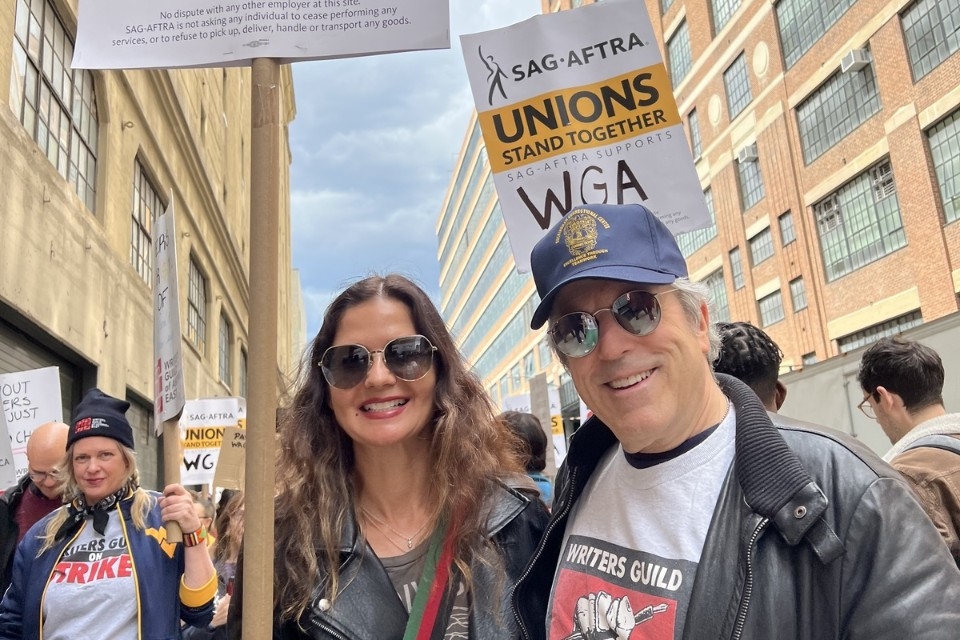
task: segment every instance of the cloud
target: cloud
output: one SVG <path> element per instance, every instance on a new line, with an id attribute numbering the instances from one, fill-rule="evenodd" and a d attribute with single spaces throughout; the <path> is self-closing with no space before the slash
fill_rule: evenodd
<path id="1" fill-rule="evenodd" d="M 466 130 L 473 105 L 458 40 L 460 34 L 505 26 L 540 12 L 540 0 L 452 0 L 451 5 L 451 49 L 293 64 L 297 116 L 290 128 L 291 166 L 291 217 L 294 266 L 300 270 L 309 336 L 317 332 L 323 310 L 335 294 L 355 279 L 371 274 L 400 270 L 418 281 L 435 300 L 439 299 L 439 271 L 435 225 Z"/>

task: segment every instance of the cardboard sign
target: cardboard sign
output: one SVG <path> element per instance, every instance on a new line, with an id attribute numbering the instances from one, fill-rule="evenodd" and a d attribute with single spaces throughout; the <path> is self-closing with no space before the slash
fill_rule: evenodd
<path id="1" fill-rule="evenodd" d="M 592 203 L 641 203 L 656 214 L 674 234 L 710 226 L 709 214 L 665 68 L 645 6 L 639 2 L 606 2 L 535 17 L 503 29 L 461 36 L 462 49 L 495 184 L 518 271 L 528 272 L 531 249 L 547 230 L 578 205 Z"/>
<path id="2" fill-rule="evenodd" d="M 10 486 L 27 472 L 26 444 L 36 426 L 52 421 L 63 422 L 63 413 L 59 371 L 57 367 L 43 368 L 0 375 L 0 399 L 3 411 L 2 426 L 9 438 L 0 438 L 0 479 L 3 483 L 0 489 Z"/>
<path id="3" fill-rule="evenodd" d="M 449 48 L 449 7 L 446 0 L 167 0 L 152 3 L 126 0 L 84 0 L 79 4 L 78 31 L 72 66 L 79 69 L 117 69 L 228 66 L 248 63 L 254 58 L 278 58 L 285 62 L 371 55 L 403 51 Z"/>
<path id="4" fill-rule="evenodd" d="M 213 483 L 215 487 L 244 490 L 245 470 L 245 444 L 246 430 L 238 427 L 226 427 L 224 433 Z"/>

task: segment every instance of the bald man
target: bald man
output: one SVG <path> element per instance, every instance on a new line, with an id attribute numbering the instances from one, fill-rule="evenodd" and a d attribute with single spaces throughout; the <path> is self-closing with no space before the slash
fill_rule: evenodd
<path id="1" fill-rule="evenodd" d="M 16 485 L 4 492 L 0 499 L 0 567 L 2 571 L 0 578 L 0 595 L 5 591 L 9 583 L 13 555 L 18 542 L 33 525 L 62 504 L 58 482 L 54 473 L 65 457 L 68 425 L 57 422 L 48 422 L 36 428 L 27 441 L 28 473 L 23 476 Z"/>

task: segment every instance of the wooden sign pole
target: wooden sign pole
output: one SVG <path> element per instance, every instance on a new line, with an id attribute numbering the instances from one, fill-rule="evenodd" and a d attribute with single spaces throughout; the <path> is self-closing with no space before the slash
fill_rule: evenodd
<path id="1" fill-rule="evenodd" d="M 273 59 L 252 60 L 251 115 L 251 175 L 249 324 L 248 401 L 246 444 L 245 513 L 242 620 L 243 638 L 251 640 L 271 637 L 273 604 L 275 431 L 276 427 L 277 386 L 279 221 L 280 192 L 279 187 L 281 106 L 280 63 Z"/>

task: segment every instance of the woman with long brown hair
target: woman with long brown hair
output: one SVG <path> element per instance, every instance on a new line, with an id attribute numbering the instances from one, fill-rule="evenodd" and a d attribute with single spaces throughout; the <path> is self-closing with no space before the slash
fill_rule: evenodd
<path id="1" fill-rule="evenodd" d="M 321 329 L 312 343 L 308 371 L 281 421 L 275 532 L 274 638 L 375 638 L 510 639 L 517 635 L 508 604 L 513 585 L 539 539 L 548 516 L 539 501 L 514 488 L 526 480 L 516 455 L 520 444 L 496 417 L 479 379 L 468 370 L 438 312 L 424 291 L 404 276 L 390 275 L 363 279 L 342 292 L 327 309 Z M 239 607 L 231 607 L 231 635 L 238 631 Z"/>

